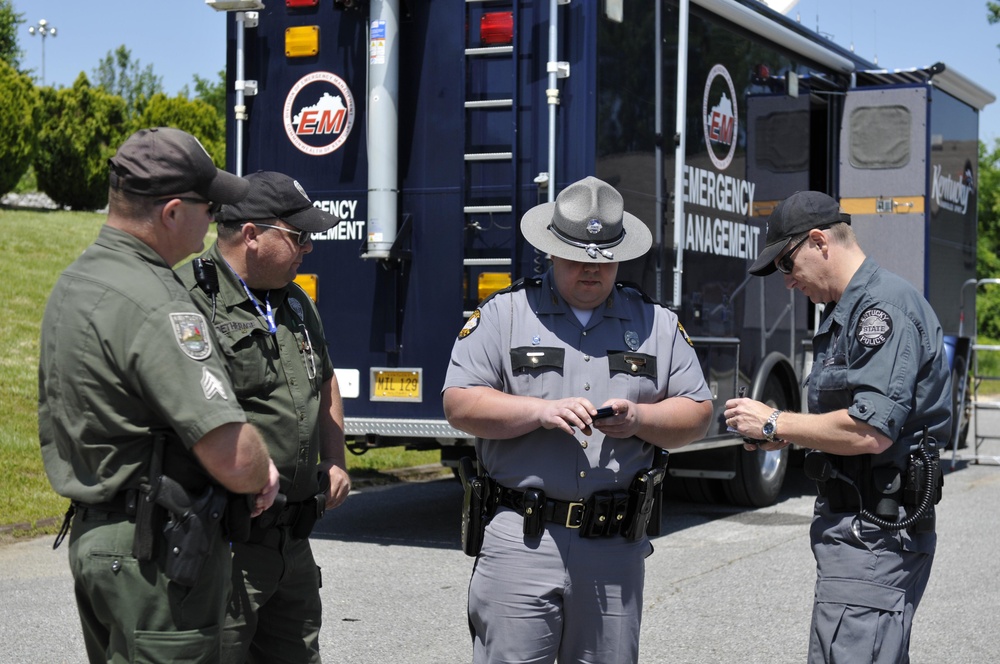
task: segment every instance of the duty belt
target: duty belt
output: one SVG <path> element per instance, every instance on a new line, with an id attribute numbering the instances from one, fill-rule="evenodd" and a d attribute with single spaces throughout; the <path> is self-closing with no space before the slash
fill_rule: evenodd
<path id="1" fill-rule="evenodd" d="M 138 491 L 134 489 L 121 490 L 112 500 L 99 503 L 84 503 L 77 501 L 72 502 L 77 514 L 83 521 L 89 518 L 107 519 L 112 515 L 124 516 L 130 519 L 134 519 L 137 509 Z"/>
<path id="2" fill-rule="evenodd" d="M 586 502 L 564 501 L 553 499 L 546 499 L 542 515 L 544 521 L 555 523 L 573 529 L 580 528 L 584 520 L 586 509 Z M 520 515 L 524 515 L 523 497 L 524 491 L 498 486 L 499 494 L 499 504 L 514 510 Z"/>

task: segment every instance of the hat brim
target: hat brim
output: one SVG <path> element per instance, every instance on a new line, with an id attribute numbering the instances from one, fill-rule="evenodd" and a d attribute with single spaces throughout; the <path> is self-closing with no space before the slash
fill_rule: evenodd
<path id="1" fill-rule="evenodd" d="M 791 240 L 791 237 L 786 237 L 776 242 L 766 246 L 758 257 L 748 270 L 751 275 L 758 276 L 766 276 L 774 273 L 777 269 L 774 262 Z"/>
<path id="2" fill-rule="evenodd" d="M 621 243 L 606 249 L 612 254 L 612 258 L 608 258 L 598 251 L 592 258 L 585 248 L 573 246 L 561 240 L 548 229 L 555 210 L 556 202 L 548 202 L 533 207 L 523 215 L 520 226 L 522 233 L 527 241 L 539 251 L 561 258 L 581 262 L 593 262 L 616 263 L 634 259 L 646 255 L 652 244 L 652 236 L 645 224 L 635 216 L 627 212 L 623 212 L 623 225 L 625 236 Z"/>
<path id="3" fill-rule="evenodd" d="M 200 190 L 194 191 L 215 203 L 228 204 L 234 204 L 243 200 L 249 192 L 250 183 L 243 178 L 218 168 L 216 175 L 207 186 Z"/>
<path id="4" fill-rule="evenodd" d="M 340 220 L 337 215 L 322 210 L 314 206 L 310 205 L 294 213 L 285 215 L 282 219 L 287 223 L 301 230 L 312 232 L 322 232 L 328 230 L 336 225 Z"/>

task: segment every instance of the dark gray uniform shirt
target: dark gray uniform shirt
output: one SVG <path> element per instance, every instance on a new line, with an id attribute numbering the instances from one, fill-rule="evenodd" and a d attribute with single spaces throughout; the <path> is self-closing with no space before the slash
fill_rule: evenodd
<path id="1" fill-rule="evenodd" d="M 94 243 L 62 273 L 49 298 L 42 322 L 39 379 L 39 433 L 44 465 L 53 488 L 63 496 L 91 504 L 111 500 L 122 488 L 134 488 L 151 460 L 150 429 L 171 429 L 184 446 L 180 451 L 190 462 L 187 467 L 207 478 L 189 449 L 211 430 L 228 423 L 245 421 L 210 329 L 174 272 L 153 249 L 128 233 L 104 225 Z M 186 484 L 191 478 L 177 477 Z"/>
<path id="2" fill-rule="evenodd" d="M 669 397 L 682 396 L 699 402 L 712 399 L 696 354 L 673 312 L 645 300 L 638 291 L 618 286 L 584 326 L 555 289 L 551 269 L 542 277 L 510 292 L 500 292 L 479 306 L 455 343 L 443 388 L 485 386 L 511 394 L 555 400 L 573 396 L 585 397 L 598 407 L 611 398 L 622 398 L 637 403 L 656 403 Z M 507 488 L 542 488 L 550 499 L 578 500 L 600 490 L 627 489 L 636 472 L 651 465 L 653 446 L 635 437 L 627 439 L 607 438 L 594 428 L 591 437 L 578 432 L 575 437 L 560 430 L 539 429 L 514 439 L 477 441 L 477 453 L 492 477 Z"/>
<path id="3" fill-rule="evenodd" d="M 895 465 L 903 470 L 910 446 L 918 443 L 925 425 L 940 449 L 949 443 L 951 428 L 951 380 L 941 326 L 929 303 L 904 279 L 880 267 L 872 259 L 866 259 L 851 280 L 841 299 L 821 324 L 814 339 L 814 363 L 809 379 L 809 412 L 822 413 L 847 408 L 851 416 L 874 427 L 896 443 L 873 461 L 873 465 Z"/>

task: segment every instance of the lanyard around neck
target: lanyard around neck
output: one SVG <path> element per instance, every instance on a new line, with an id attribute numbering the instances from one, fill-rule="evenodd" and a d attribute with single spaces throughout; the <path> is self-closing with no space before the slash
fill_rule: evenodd
<path id="1" fill-rule="evenodd" d="M 239 281 L 250 300 L 254 306 L 258 314 L 265 319 L 268 325 L 268 329 L 271 334 L 276 334 L 277 328 L 273 311 L 269 299 L 269 290 L 265 293 L 264 304 L 266 309 L 262 310 L 259 300 L 256 298 L 240 275 L 229 266 L 227 261 L 227 265 Z"/>

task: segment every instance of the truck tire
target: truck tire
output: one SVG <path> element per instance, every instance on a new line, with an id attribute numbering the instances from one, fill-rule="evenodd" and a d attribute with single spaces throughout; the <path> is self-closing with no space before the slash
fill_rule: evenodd
<path id="1" fill-rule="evenodd" d="M 758 449 L 749 452 L 741 445 L 733 448 L 736 455 L 735 464 L 736 476 L 731 480 L 722 483 L 727 499 L 734 505 L 753 507 L 761 507 L 771 505 L 775 503 L 781 490 L 789 464 L 790 448 L 786 447 L 780 450 L 770 452 Z M 788 399 L 778 379 L 773 375 L 768 378 L 764 389 L 762 401 L 777 409 L 787 409 Z"/>

